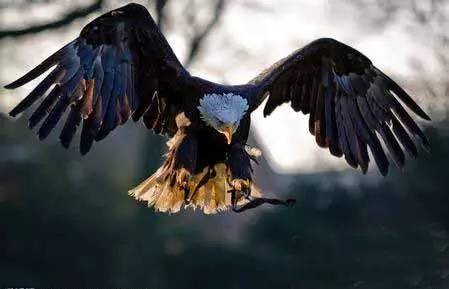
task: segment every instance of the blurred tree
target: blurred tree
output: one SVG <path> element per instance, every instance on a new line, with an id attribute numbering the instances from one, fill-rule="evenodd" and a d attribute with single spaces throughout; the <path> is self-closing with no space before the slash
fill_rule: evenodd
<path id="1" fill-rule="evenodd" d="M 429 57 L 421 55 L 416 55 L 411 61 L 420 74 L 420 77 L 416 80 L 420 90 L 433 97 L 435 104 L 432 109 L 438 110 L 442 108 L 440 104 L 443 102 L 443 107 L 448 108 L 449 84 L 449 53 L 446 52 L 449 45 L 449 2 L 445 0 L 398 0 L 394 1 L 384 0 L 346 0 L 346 3 L 357 8 L 356 10 L 359 14 L 360 24 L 365 25 L 370 28 L 378 31 L 385 30 L 401 21 L 407 23 L 407 27 L 406 31 L 414 39 L 429 39 L 423 44 L 432 51 L 439 66 L 437 72 L 430 74 L 423 72 L 428 65 L 427 61 Z"/>
<path id="2" fill-rule="evenodd" d="M 339 173 L 323 175 L 334 185 L 324 190 L 305 177 L 299 177 L 289 192 L 298 196 L 298 205 L 292 209 L 266 211 L 241 236 L 239 245 L 209 243 L 204 240 L 197 226 L 173 226 L 189 217 L 190 213 L 170 216 L 155 214 L 126 196 L 114 192 L 126 190 L 128 182 L 119 181 L 116 175 L 123 172 L 103 171 L 108 167 L 121 167 L 108 151 L 96 152 L 94 160 L 83 160 L 82 172 L 75 169 L 80 160 L 56 148 L 57 144 L 48 147 L 42 152 L 34 150 L 29 134 L 12 134 L 16 126 L 4 121 L 0 126 L 1 152 L 8 150 L 10 157 L 1 159 L 2 175 L 0 197 L 0 286 L 27 285 L 38 287 L 78 287 L 219 288 L 362 288 L 366 289 L 425 288 L 447 288 L 449 267 L 449 237 L 440 213 L 447 215 L 448 199 L 446 190 L 447 170 L 449 163 L 448 136 L 436 130 L 428 131 L 434 145 L 432 155 L 421 159 L 404 174 L 396 173 L 379 186 L 362 185 L 357 189 L 364 194 L 355 194 L 352 188 L 338 184 Z M 13 156 L 22 149 L 33 156 L 22 162 Z"/>
<path id="3" fill-rule="evenodd" d="M 191 32 L 187 41 L 189 49 L 186 57 L 185 65 L 188 66 L 195 60 L 199 53 L 203 42 L 217 24 L 223 14 L 226 0 L 200 1 L 189 0 L 186 6 L 183 14 L 186 18 Z M 8 37 L 19 37 L 42 32 L 54 29 L 58 29 L 71 24 L 75 21 L 86 17 L 94 13 L 100 12 L 104 12 L 104 8 L 108 6 L 105 0 L 95 0 L 88 5 L 75 4 L 71 10 L 65 12 L 60 18 L 41 24 L 34 24 L 25 28 L 16 28 L 0 30 L 0 39 Z M 168 20 L 165 16 L 167 12 L 167 8 L 172 1 L 168 0 L 149 0 L 148 5 L 154 9 L 156 14 L 155 18 L 161 30 L 164 31 Z M 0 6 L 1 9 L 14 9 L 25 10 L 27 5 L 45 5 L 57 1 L 41 0 L 24 0 L 7 3 Z M 198 17 L 197 11 L 199 6 L 206 6 L 212 16 L 211 18 L 204 21 Z M 123 5 L 123 3 L 117 3 L 117 5 Z M 61 5 L 66 5 L 62 2 Z"/>
<path id="4" fill-rule="evenodd" d="M 96 0 L 91 4 L 85 7 L 81 8 L 75 8 L 64 15 L 60 18 L 47 23 L 41 24 L 36 24 L 29 27 L 23 28 L 3 30 L 0 30 L 0 39 L 7 37 L 15 37 L 28 35 L 62 27 L 70 24 L 76 20 L 87 16 L 97 11 L 101 10 L 104 2 L 103 0 Z M 50 1 L 38 1 L 28 0 L 29 3 L 24 2 L 22 6 L 16 7 L 19 9 L 26 9 L 26 4 L 35 4 L 36 2 L 45 4 Z M 7 9 L 7 6 L 1 8 L 3 9 Z"/>

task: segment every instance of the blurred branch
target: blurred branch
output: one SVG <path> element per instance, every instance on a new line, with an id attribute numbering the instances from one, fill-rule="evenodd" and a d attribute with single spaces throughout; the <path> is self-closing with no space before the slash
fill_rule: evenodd
<path id="1" fill-rule="evenodd" d="M 346 0 L 349 4 L 357 8 L 358 11 L 370 28 L 384 30 L 396 22 L 401 21 L 408 23 L 406 32 L 416 39 L 423 36 L 427 39 L 432 39 L 424 45 L 432 50 L 434 54 L 430 56 L 437 59 L 442 75 L 447 75 L 449 71 L 449 55 L 447 51 L 449 43 L 449 30 L 447 29 L 449 22 L 449 2 L 446 0 L 398 0 L 394 1 L 384 0 Z M 443 76 L 438 79 L 433 75 L 425 76 L 424 69 L 427 64 L 421 55 L 411 59 L 415 68 L 419 71 L 421 76 L 417 81 L 425 92 L 430 96 L 434 98 L 446 98 L 449 94 L 449 79 Z"/>
<path id="2" fill-rule="evenodd" d="M 103 4 L 104 0 L 97 0 L 89 6 L 82 8 L 78 8 L 71 11 L 65 15 L 60 19 L 47 23 L 33 26 L 25 28 L 19 29 L 6 30 L 0 31 L 0 39 L 8 37 L 18 37 L 30 34 L 33 34 L 49 30 L 56 29 L 69 24 L 78 19 L 88 16 L 88 15 L 101 9 Z"/>
<path id="3" fill-rule="evenodd" d="M 204 40 L 210 33 L 214 27 L 219 21 L 224 11 L 225 0 L 218 0 L 215 6 L 214 10 L 214 14 L 210 21 L 206 25 L 202 31 L 196 31 L 195 35 L 192 38 L 190 44 L 190 50 L 186 62 L 186 66 L 189 66 L 198 55 L 202 44 Z"/>
<path id="4" fill-rule="evenodd" d="M 187 53 L 187 58 L 185 63 L 185 67 L 191 65 L 200 53 L 203 44 L 205 40 L 210 34 L 212 30 L 218 23 L 224 13 L 224 9 L 226 0 L 217 0 L 215 1 L 204 1 L 202 5 L 211 3 L 212 16 L 208 22 L 203 25 L 198 23 L 198 7 L 194 5 L 194 1 L 188 2 L 192 5 L 188 5 L 186 10 L 183 16 L 187 17 L 188 26 L 193 28 L 193 36 L 187 36 L 188 40 L 187 40 L 189 49 Z M 170 22 L 167 17 L 167 13 L 168 2 L 173 3 L 168 0 L 149 0 L 148 2 L 155 7 L 157 19 L 157 24 L 160 30 L 165 34 Z"/>
<path id="5" fill-rule="evenodd" d="M 43 3 L 49 3 L 57 1 L 58 0 L 8 0 L 2 0 L 4 1 L 0 3 L 0 9 L 10 8 L 14 7 L 15 8 L 21 8 L 25 7 L 30 4 Z"/>
<path id="6" fill-rule="evenodd" d="M 92 4 L 86 7 L 75 9 L 69 12 L 60 19 L 47 23 L 38 25 L 34 25 L 25 28 L 5 30 L 0 30 L 0 39 L 11 37 L 19 37 L 42 32 L 62 27 L 71 23 L 78 19 L 85 17 L 101 9 L 105 0 L 95 0 Z M 198 55 L 205 40 L 219 21 L 224 12 L 224 8 L 226 0 L 217 0 L 213 8 L 211 19 L 206 23 L 204 27 L 196 27 L 193 36 L 188 40 L 189 46 L 188 56 L 186 62 L 186 66 L 191 65 Z M 164 32 L 167 20 L 166 17 L 166 7 L 170 0 L 150 0 L 149 2 L 155 6 L 158 27 Z M 192 22 L 197 22 L 196 21 L 197 15 L 195 7 L 193 5 L 189 7 L 192 18 Z M 31 0 L 31 2 L 40 1 L 45 2 L 52 0 Z M 195 27 L 194 23 L 191 25 Z"/>
<path id="7" fill-rule="evenodd" d="M 163 31 L 163 26 L 165 23 L 165 8 L 168 2 L 168 0 L 156 0 L 156 8 L 157 20 L 157 24 L 160 30 Z M 148 2 L 152 2 L 151 0 Z"/>

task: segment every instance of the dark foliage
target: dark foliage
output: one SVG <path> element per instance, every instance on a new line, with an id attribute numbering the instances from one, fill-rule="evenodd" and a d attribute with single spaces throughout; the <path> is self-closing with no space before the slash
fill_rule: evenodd
<path id="1" fill-rule="evenodd" d="M 215 229 L 206 231 L 201 228 L 207 221 L 190 213 L 169 216 L 155 213 L 151 210 L 137 204 L 124 193 L 130 186 L 159 164 L 161 145 L 150 139 L 141 175 L 134 179 L 126 176 L 126 171 L 104 171 L 108 167 L 118 167 L 108 151 L 109 142 L 91 158 L 81 161 L 74 150 L 69 155 L 55 144 L 31 150 L 33 140 L 29 133 L 12 134 L 21 123 L 2 122 L 0 151 L 10 154 L 0 162 L 1 179 L 0 184 L 0 249 L 0 286 L 13 286 L 56 287 L 60 286 L 83 287 L 220 288 L 364 288 L 447 288 L 449 261 L 448 213 L 449 201 L 446 186 L 449 161 L 449 137 L 435 129 L 427 131 L 432 141 L 432 152 L 416 162 L 404 173 L 395 172 L 392 176 L 376 185 L 361 185 L 355 189 L 338 185 L 338 180 L 348 173 L 301 177 L 291 186 L 289 195 L 298 197 L 298 204 L 292 209 L 277 208 L 258 215 L 252 225 L 241 227 L 238 243 L 208 241 L 212 237 L 227 235 L 227 227 L 218 225 L 221 217 L 208 217 Z M 232 222 L 239 222 L 247 217 L 246 213 L 233 215 Z M 89 169 L 81 177 L 76 174 L 76 166 Z M 320 189 L 324 179 L 332 185 L 326 190 Z M 440 125 L 443 131 L 449 127 L 447 122 Z M 25 151 L 32 155 L 21 155 Z"/>

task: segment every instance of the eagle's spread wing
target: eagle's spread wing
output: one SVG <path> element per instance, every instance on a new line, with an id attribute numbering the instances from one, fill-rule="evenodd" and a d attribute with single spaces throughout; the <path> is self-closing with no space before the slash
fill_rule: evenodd
<path id="1" fill-rule="evenodd" d="M 423 146 L 428 148 L 428 141 L 423 133 L 398 100 L 423 119 L 430 120 L 426 113 L 418 106 L 402 88 L 373 65 L 369 59 L 354 49 L 333 39 L 318 39 L 275 64 L 251 82 L 264 88 L 255 103 L 260 104 L 267 95 L 268 100 L 264 109 L 264 116 L 268 115 L 279 105 L 289 102 L 294 110 L 309 114 L 309 131 L 315 136 L 317 144 L 322 147 L 328 147 L 332 155 L 339 156 L 344 155 L 347 163 L 356 169 L 359 165 L 363 172 L 367 171 L 369 163 L 368 146 L 382 175 L 387 175 L 389 163 L 379 138 L 383 141 L 396 165 L 402 169 L 405 161 L 404 151 L 414 158 L 417 154 L 416 139 L 420 139 Z"/>
<path id="2" fill-rule="evenodd" d="M 6 88 L 13 89 L 21 86 L 41 75 L 49 69 L 56 66 L 39 85 L 10 112 L 10 116 L 15 116 L 25 110 L 50 90 L 28 121 L 31 129 L 46 117 L 38 132 L 40 140 L 46 138 L 70 105 L 70 111 L 60 136 L 61 144 L 68 147 L 79 125 L 83 122 L 80 150 L 83 155 L 88 152 L 94 140 L 98 141 L 105 137 L 118 125 L 124 124 L 131 115 L 136 122 L 143 114 L 145 125 L 156 132 L 172 135 L 176 132 L 175 116 L 181 104 L 180 98 L 174 95 L 173 90 L 178 84 L 178 80 L 188 74 L 179 62 L 166 40 L 145 8 L 136 4 L 131 4 L 112 11 L 96 19 L 84 27 L 79 37 L 65 46 L 18 80 L 6 86 Z"/>

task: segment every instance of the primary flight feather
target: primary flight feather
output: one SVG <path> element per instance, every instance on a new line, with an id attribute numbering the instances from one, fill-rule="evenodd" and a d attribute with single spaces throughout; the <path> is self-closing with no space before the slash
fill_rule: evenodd
<path id="1" fill-rule="evenodd" d="M 405 165 L 405 153 L 414 158 L 418 155 L 418 142 L 427 149 L 429 144 L 425 135 L 403 106 L 426 121 L 431 119 L 400 86 L 374 66 L 368 58 L 356 50 L 335 40 L 326 38 L 316 40 L 276 63 L 247 84 L 236 86 L 221 85 L 193 76 L 183 67 L 146 9 L 139 4 L 130 4 L 102 15 L 84 27 L 79 36 L 22 77 L 5 87 L 11 89 L 22 86 L 52 68 L 47 77 L 9 113 L 14 117 L 24 111 L 40 99 L 44 98 L 29 118 L 29 127 L 33 128 L 41 123 L 38 133 L 40 139 L 46 138 L 65 113 L 69 110 L 60 135 L 61 144 L 68 148 L 76 131 L 81 126 L 80 153 L 87 154 L 94 141 L 100 141 L 119 125 L 124 124 L 130 117 L 135 121 L 142 118 L 147 128 L 170 138 L 165 162 L 154 174 L 130 192 L 136 199 L 145 201 L 160 212 L 178 212 L 183 206 L 198 207 L 206 213 L 214 213 L 229 209 L 240 211 L 266 203 L 287 205 L 292 202 L 262 198 L 260 191 L 252 180 L 252 161 L 256 161 L 261 151 L 246 145 L 250 128 L 250 114 L 267 98 L 263 112 L 266 117 L 281 104 L 289 102 L 293 110 L 309 114 L 309 129 L 319 146 L 327 148 L 333 156 L 344 156 L 349 165 L 367 172 L 370 163 L 369 149 L 382 175 L 387 175 L 390 164 L 384 146 L 399 169 Z"/>

